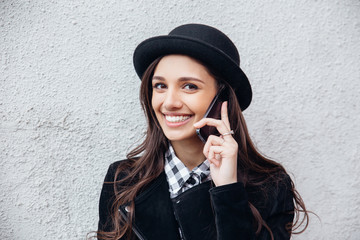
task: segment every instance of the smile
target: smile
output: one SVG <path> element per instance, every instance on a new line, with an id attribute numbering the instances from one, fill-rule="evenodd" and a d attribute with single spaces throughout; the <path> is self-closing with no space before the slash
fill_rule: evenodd
<path id="1" fill-rule="evenodd" d="M 165 115 L 166 120 L 171 123 L 176 123 L 183 122 L 187 120 L 192 116 L 190 115 L 185 115 L 175 116 Z"/>

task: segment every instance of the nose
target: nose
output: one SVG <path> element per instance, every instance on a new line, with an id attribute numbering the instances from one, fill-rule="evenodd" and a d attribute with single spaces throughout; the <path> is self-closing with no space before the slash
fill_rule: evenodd
<path id="1" fill-rule="evenodd" d="M 169 111 L 178 109 L 182 107 L 183 103 L 182 103 L 180 94 L 175 90 L 170 90 L 169 88 L 169 91 L 167 91 L 163 104 L 166 110 L 170 110 Z"/>

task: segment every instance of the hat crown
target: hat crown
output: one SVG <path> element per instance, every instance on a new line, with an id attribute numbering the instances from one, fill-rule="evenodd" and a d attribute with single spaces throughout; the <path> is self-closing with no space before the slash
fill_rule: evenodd
<path id="1" fill-rule="evenodd" d="M 169 36 L 178 36 L 192 39 L 193 40 L 200 41 L 213 47 L 221 51 L 234 61 L 239 67 L 240 63 L 240 59 L 239 54 L 236 47 L 232 41 L 222 32 L 215 28 L 206 25 L 198 24 L 187 24 L 178 27 L 172 30 L 169 34 Z"/>

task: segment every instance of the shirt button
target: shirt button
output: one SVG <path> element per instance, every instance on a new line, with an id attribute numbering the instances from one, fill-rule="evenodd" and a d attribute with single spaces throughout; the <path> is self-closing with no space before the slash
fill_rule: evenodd
<path id="1" fill-rule="evenodd" d="M 179 204 L 180 202 L 180 200 L 178 200 L 177 199 L 176 204 Z"/>

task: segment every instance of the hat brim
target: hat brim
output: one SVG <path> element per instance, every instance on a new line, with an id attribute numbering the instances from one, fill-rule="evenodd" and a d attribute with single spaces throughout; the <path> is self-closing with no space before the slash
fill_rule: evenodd
<path id="1" fill-rule="evenodd" d="M 171 54 L 183 54 L 195 58 L 221 73 L 221 74 L 234 90 L 236 94 L 242 111 L 244 111 L 250 104 L 252 97 L 252 92 L 250 84 L 247 77 L 238 65 L 229 57 L 223 52 L 204 42 L 181 36 L 159 36 L 148 39 L 139 44 L 135 50 L 133 58 L 134 67 L 141 80 L 144 73 L 150 64 L 159 57 Z"/>

